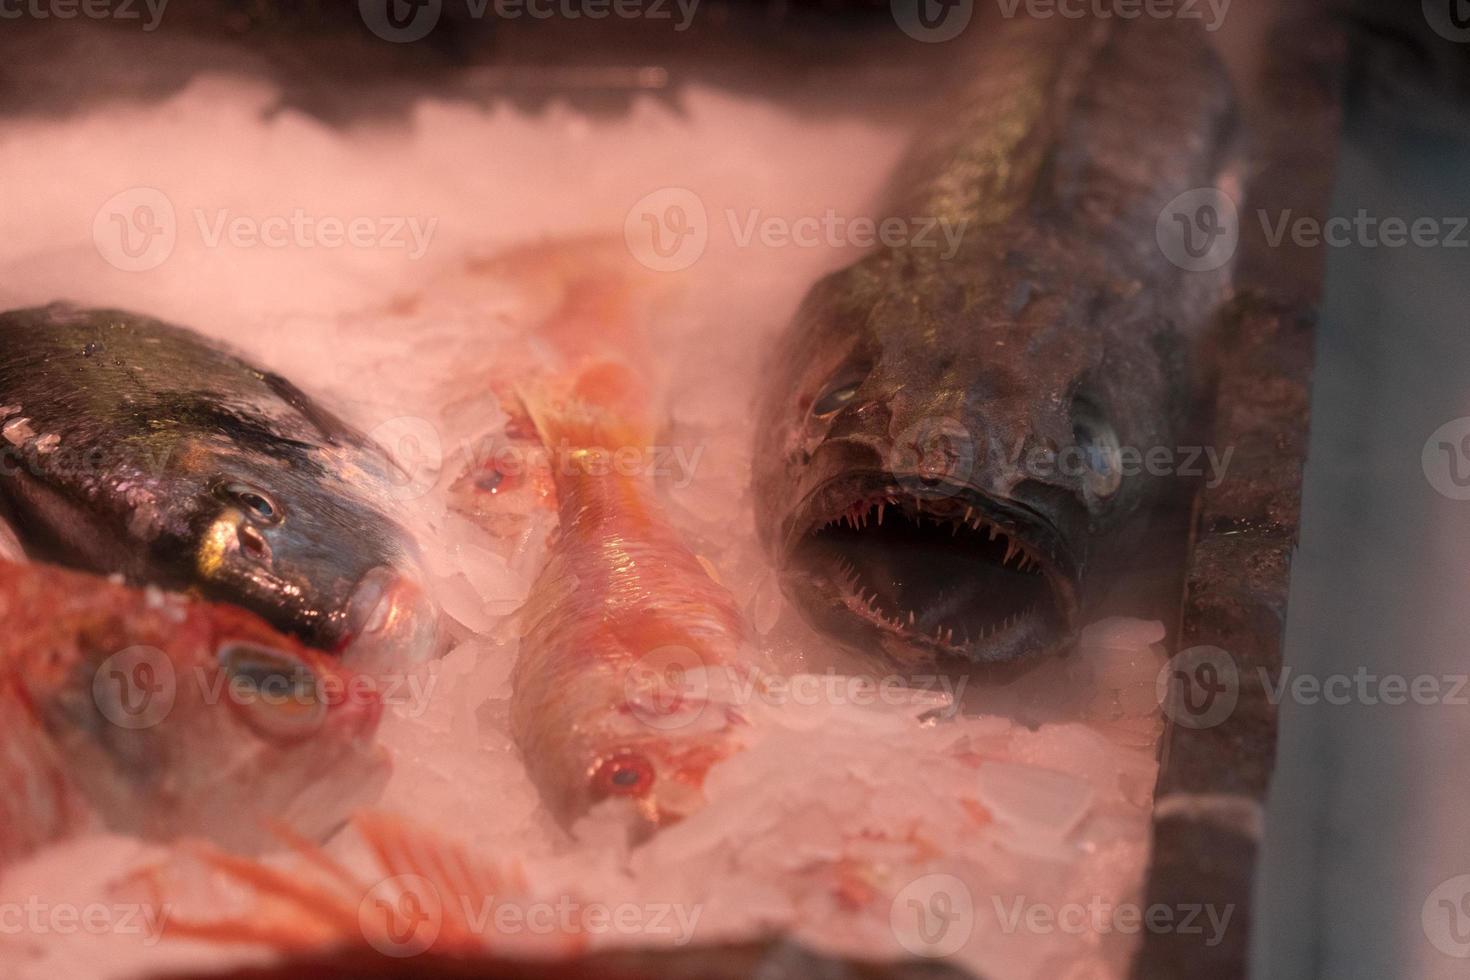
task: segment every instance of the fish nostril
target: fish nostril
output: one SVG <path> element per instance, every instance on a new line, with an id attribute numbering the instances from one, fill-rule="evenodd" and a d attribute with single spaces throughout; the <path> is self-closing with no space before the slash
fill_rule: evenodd
<path id="1" fill-rule="evenodd" d="M 249 525 L 242 524 L 237 530 L 237 536 L 242 552 L 254 560 L 262 562 L 268 561 L 271 556 L 271 551 L 268 543 L 259 530 Z"/>

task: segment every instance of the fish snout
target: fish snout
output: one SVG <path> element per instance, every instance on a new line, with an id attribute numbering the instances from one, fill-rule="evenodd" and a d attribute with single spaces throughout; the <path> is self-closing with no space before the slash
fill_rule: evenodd
<path id="1" fill-rule="evenodd" d="M 355 585 L 347 601 L 346 628 L 340 651 L 346 664 L 353 669 L 368 673 L 414 665 L 430 659 L 437 648 L 438 626 L 437 608 L 426 591 L 417 581 L 391 566 L 379 565 L 368 571 Z"/>

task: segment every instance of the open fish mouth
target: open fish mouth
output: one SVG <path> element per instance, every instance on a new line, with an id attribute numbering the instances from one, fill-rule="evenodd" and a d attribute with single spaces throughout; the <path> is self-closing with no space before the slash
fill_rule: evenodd
<path id="1" fill-rule="evenodd" d="M 1060 648 L 1073 634 L 1076 619 L 1079 569 L 1061 534 L 1047 518 L 1019 501 L 998 498 L 967 485 L 858 474 L 837 477 L 812 492 L 790 519 L 784 585 L 815 624 L 858 648 L 877 648 L 901 665 L 928 662 L 1006 663 Z"/>

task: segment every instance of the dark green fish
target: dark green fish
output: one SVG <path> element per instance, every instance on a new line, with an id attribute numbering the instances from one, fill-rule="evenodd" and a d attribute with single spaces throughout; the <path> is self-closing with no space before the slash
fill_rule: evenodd
<path id="1" fill-rule="evenodd" d="M 900 166 L 886 215 L 919 230 L 939 222 L 959 244 L 933 232 L 875 251 L 815 284 L 775 355 L 759 419 L 754 480 L 758 522 L 791 598 L 815 626 L 862 650 L 881 651 L 897 663 L 1006 663 L 1067 645 L 1085 605 L 1089 559 L 1164 482 L 1131 462 L 1154 447 L 1172 449 L 1187 405 L 1187 341 L 1206 325 L 1228 286 L 1228 268 L 1189 272 L 1166 257 L 1159 215 L 1182 192 L 1220 185 L 1233 161 L 1233 100 L 1228 82 L 1198 25 L 1148 18 L 1132 21 L 1017 18 L 971 30 L 981 38 L 961 98 Z"/>
<path id="2" fill-rule="evenodd" d="M 413 542 L 381 507 L 393 487 L 394 465 L 373 441 L 323 409 L 281 376 L 262 370 L 189 330 L 131 313 L 55 305 L 0 314 L 0 511 L 28 557 L 176 589 L 192 589 L 212 600 L 234 603 L 324 650 L 348 653 L 358 665 L 412 661 L 427 657 L 436 643 L 436 613 L 422 586 Z"/>

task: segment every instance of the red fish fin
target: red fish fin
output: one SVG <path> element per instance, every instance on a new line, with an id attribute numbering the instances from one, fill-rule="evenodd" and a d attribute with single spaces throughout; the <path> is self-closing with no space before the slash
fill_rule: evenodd
<path id="1" fill-rule="evenodd" d="M 644 381 L 624 363 L 601 361 L 586 366 L 563 392 L 554 392 L 546 385 L 532 385 L 521 388 L 521 398 L 543 444 L 554 454 L 559 455 L 571 450 L 596 448 L 611 451 L 626 447 L 648 447 L 651 427 L 647 420 L 647 393 Z"/>

